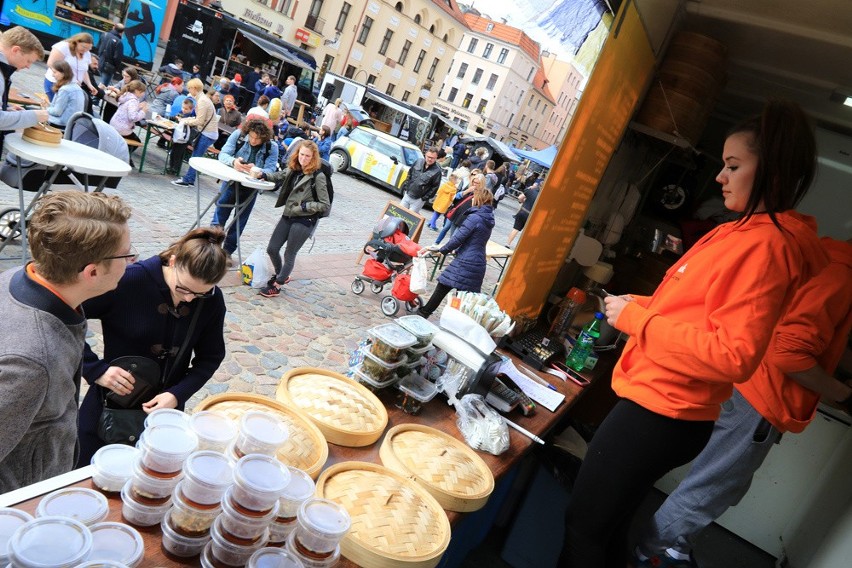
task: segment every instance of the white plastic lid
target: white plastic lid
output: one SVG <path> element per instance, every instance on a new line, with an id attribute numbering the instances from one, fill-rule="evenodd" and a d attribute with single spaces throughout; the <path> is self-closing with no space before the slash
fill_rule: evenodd
<path id="1" fill-rule="evenodd" d="M 93 539 L 90 530 L 79 521 L 66 517 L 42 517 L 31 521 L 16 531 L 9 542 L 9 555 L 13 565 L 19 568 L 71 568 L 86 559 L 92 548 Z"/>
<path id="2" fill-rule="evenodd" d="M 417 342 L 417 338 L 413 335 L 395 323 L 388 323 L 371 328 L 367 333 L 376 340 L 384 343 L 396 349 L 404 349 L 413 345 Z"/>
<path id="3" fill-rule="evenodd" d="M 73 568 L 131 568 L 125 564 L 120 562 L 101 560 L 93 560 L 78 565 Z"/>
<path id="4" fill-rule="evenodd" d="M 403 378 L 397 385 L 398 389 L 417 400 L 423 403 L 431 401 L 437 395 L 437 385 L 417 373 L 412 373 Z"/>
<path id="5" fill-rule="evenodd" d="M 190 455 L 185 464 L 183 470 L 185 475 L 203 486 L 214 489 L 225 488 L 233 483 L 233 473 L 231 463 L 226 456 L 218 452 L 208 450 L 196 452 Z"/>
<path id="6" fill-rule="evenodd" d="M 234 469 L 234 478 L 235 482 L 246 488 L 262 493 L 280 494 L 290 482 L 290 472 L 283 464 L 276 459 L 265 455 L 257 454 L 249 454 L 238 461 Z"/>
<path id="7" fill-rule="evenodd" d="M 145 547 L 143 539 L 139 532 L 126 524 L 114 522 L 103 522 L 90 526 L 93 540 L 92 550 L 87 560 L 92 561 L 113 561 L 132 566 L 136 565 L 143 559 Z"/>
<path id="8" fill-rule="evenodd" d="M 438 327 L 433 324 L 421 316 L 414 314 L 397 318 L 396 323 L 404 329 L 417 337 L 418 341 L 428 341 L 438 332 Z"/>
<path id="9" fill-rule="evenodd" d="M 36 518 L 56 516 L 72 518 L 88 526 L 101 521 L 105 519 L 109 511 L 109 505 L 105 496 L 99 492 L 89 489 L 78 487 L 68 487 L 51 493 L 42 498 L 36 510 Z"/>
<path id="10" fill-rule="evenodd" d="M 298 522 L 315 532 L 324 535 L 325 537 L 338 539 L 343 537 L 351 526 L 351 519 L 346 509 L 334 501 L 317 498 L 312 498 L 304 502 L 300 508 L 297 517 Z"/>
<path id="11" fill-rule="evenodd" d="M 197 436 L 185 427 L 171 424 L 159 424 L 145 429 L 145 446 L 149 449 L 155 450 L 159 453 L 164 455 L 177 456 L 185 454 L 187 456 L 197 448 L 198 442 Z"/>
<path id="12" fill-rule="evenodd" d="M 304 568 L 303 563 L 294 555 L 285 549 L 270 547 L 266 547 L 258 550 L 251 556 L 247 564 L 247 568 Z"/>
<path id="13" fill-rule="evenodd" d="M 146 429 L 158 425 L 170 425 L 179 426 L 185 428 L 190 424 L 190 416 L 184 412 L 176 409 L 157 409 L 150 413 L 146 418 L 144 423 Z"/>
<path id="14" fill-rule="evenodd" d="M 290 480 L 288 484 L 282 492 L 282 499 L 297 500 L 304 500 L 310 498 L 315 493 L 315 483 L 311 477 L 304 471 L 289 465 L 287 468 L 290 473 Z"/>
<path id="15" fill-rule="evenodd" d="M 140 450 L 134 447 L 122 444 L 110 444 L 99 449 L 94 455 L 91 462 L 100 473 L 112 477 L 128 479 L 132 475 L 133 469 L 133 465 L 139 456 Z"/>
<path id="16" fill-rule="evenodd" d="M 240 423 L 240 431 L 244 434 L 249 436 L 266 445 L 273 447 L 280 447 L 288 440 L 288 430 L 285 422 L 276 416 L 266 412 L 258 411 L 248 411 L 242 417 Z"/>
<path id="17" fill-rule="evenodd" d="M 8 545 L 9 541 L 16 530 L 28 522 L 33 520 L 32 516 L 24 511 L 12 508 L 2 508 L 0 511 L 0 566 L 5 566 L 8 562 Z"/>
<path id="18" fill-rule="evenodd" d="M 237 431 L 237 426 L 231 419 L 224 415 L 213 411 L 202 411 L 192 415 L 190 419 L 190 425 L 193 431 L 201 438 L 225 444 L 229 442 L 236 437 Z"/>

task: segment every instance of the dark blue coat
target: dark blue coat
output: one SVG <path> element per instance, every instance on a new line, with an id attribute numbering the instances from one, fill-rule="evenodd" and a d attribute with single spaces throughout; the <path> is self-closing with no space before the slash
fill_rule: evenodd
<path id="1" fill-rule="evenodd" d="M 462 291 L 480 292 L 487 265 L 486 252 L 486 245 L 491 235 L 495 223 L 492 206 L 481 207 L 472 207 L 464 213 L 464 220 L 448 242 L 440 249 L 440 253 L 455 251 L 456 255 L 446 270 L 439 276 L 438 281 L 443 284 Z"/>

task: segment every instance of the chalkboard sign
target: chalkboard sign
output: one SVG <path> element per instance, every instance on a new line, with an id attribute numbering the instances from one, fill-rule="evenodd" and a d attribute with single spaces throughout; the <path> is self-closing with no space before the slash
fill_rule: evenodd
<path id="1" fill-rule="evenodd" d="M 395 217 L 403 219 L 409 226 L 409 237 L 413 242 L 418 242 L 422 232 L 425 222 L 425 218 L 402 206 L 398 203 L 388 201 L 377 220 L 376 224 L 386 217 Z M 355 263 L 360 264 L 364 254 L 362 249 Z M 365 243 L 373 236 L 369 235 L 365 241 Z"/>

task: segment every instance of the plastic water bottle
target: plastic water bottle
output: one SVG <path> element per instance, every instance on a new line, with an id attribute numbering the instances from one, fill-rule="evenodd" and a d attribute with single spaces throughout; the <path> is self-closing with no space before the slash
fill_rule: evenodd
<path id="1" fill-rule="evenodd" d="M 569 290 L 565 298 L 560 302 L 558 315 L 554 319 L 550 329 L 548 333 L 548 337 L 560 339 L 568 330 L 580 306 L 586 302 L 586 293 L 575 287 Z"/>
<path id="2" fill-rule="evenodd" d="M 578 336 L 576 341 L 566 361 L 566 365 L 576 371 L 582 371 L 586 365 L 586 360 L 593 351 L 594 343 L 600 336 L 601 323 L 604 317 L 602 313 L 596 312 L 593 320 L 586 324 Z"/>

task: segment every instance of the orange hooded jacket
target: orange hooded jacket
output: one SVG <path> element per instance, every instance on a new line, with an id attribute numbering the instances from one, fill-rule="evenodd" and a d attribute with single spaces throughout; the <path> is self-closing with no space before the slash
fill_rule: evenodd
<path id="1" fill-rule="evenodd" d="M 789 309 L 776 328 L 765 358 L 750 380 L 735 387 L 758 412 L 780 431 L 801 432 L 814 417 L 819 400 L 818 394 L 785 377 L 785 373 L 804 371 L 818 365 L 829 374 L 833 373 L 843 353 L 852 324 L 852 244 L 825 238 L 821 240 L 831 263 L 798 291 Z"/>
<path id="2" fill-rule="evenodd" d="M 721 404 L 732 395 L 732 383 L 746 381 L 755 371 L 763 357 L 778 319 L 789 304 L 795 291 L 827 264 L 826 255 L 819 243 L 813 218 L 790 211 L 775 215 L 784 230 L 778 230 L 767 214 L 756 214 L 746 221 L 723 224 L 701 239 L 668 270 L 663 280 L 651 297 L 641 297 L 626 305 L 615 326 L 631 336 L 613 372 L 612 386 L 617 394 L 661 415 L 684 420 L 714 420 L 718 418 Z"/>

